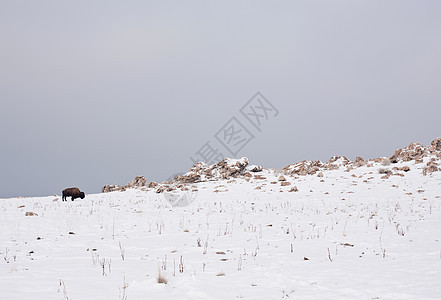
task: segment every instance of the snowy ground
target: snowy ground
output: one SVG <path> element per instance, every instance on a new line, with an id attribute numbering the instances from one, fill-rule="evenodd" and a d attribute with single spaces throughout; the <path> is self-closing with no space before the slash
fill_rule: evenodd
<path id="1" fill-rule="evenodd" d="M 264 170 L 265 179 L 247 181 L 240 179 L 197 184 L 199 191 L 194 202 L 185 207 L 172 207 L 161 194 L 137 190 L 91 195 L 82 200 L 63 202 L 59 196 L 35 198 L 0 199 L 0 299 L 286 299 L 441 299 L 441 171 L 423 177 L 419 168 L 411 162 L 409 172 L 383 180 L 377 170 L 382 166 L 361 167 L 349 172 L 341 170 L 325 171 L 323 177 L 311 176 L 285 177 L 293 185 L 281 187 L 277 171 Z M 158 283 L 159 270 L 168 283 Z M 288 192 L 296 184 L 299 192 Z M 25 216 L 26 212 L 35 212 L 37 216 Z"/>

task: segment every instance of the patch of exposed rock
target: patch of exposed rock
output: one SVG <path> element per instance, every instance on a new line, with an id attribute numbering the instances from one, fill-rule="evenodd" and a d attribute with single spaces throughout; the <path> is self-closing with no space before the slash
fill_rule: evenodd
<path id="1" fill-rule="evenodd" d="M 312 175 L 319 171 L 323 166 L 323 164 L 319 161 L 308 161 L 304 160 L 304 161 L 297 163 L 288 165 L 282 169 L 287 175 Z"/>
<path id="2" fill-rule="evenodd" d="M 132 180 L 125 186 L 115 185 L 105 185 L 101 190 L 102 193 L 105 193 L 117 191 L 124 191 L 128 188 L 140 188 L 146 186 L 146 178 L 143 176 L 137 176 Z"/>
<path id="3" fill-rule="evenodd" d="M 112 192 L 117 191 L 124 191 L 126 190 L 125 187 L 117 185 L 104 185 L 106 186 L 102 187 L 101 192 L 104 193 Z"/>
<path id="4" fill-rule="evenodd" d="M 154 182 L 149 182 L 148 187 L 149 188 L 154 188 L 158 186 L 158 183 Z"/>
<path id="5" fill-rule="evenodd" d="M 355 166 L 353 167 L 358 167 L 362 166 L 366 164 L 365 160 L 361 157 L 357 156 L 353 164 Z"/>
<path id="6" fill-rule="evenodd" d="M 278 179 L 278 181 L 286 181 L 286 178 L 284 176 L 280 176 Z"/>
<path id="7" fill-rule="evenodd" d="M 215 164 L 211 165 L 201 162 L 196 163 L 190 170 L 190 171 L 180 177 L 176 178 L 176 181 L 183 183 L 193 183 L 209 181 L 211 180 L 228 179 L 232 177 L 237 177 L 244 174 L 249 162 L 245 156 L 240 159 L 231 159 L 227 158 Z M 259 168 L 257 165 L 254 172 L 258 172 Z"/>
<path id="8" fill-rule="evenodd" d="M 432 157 L 432 160 L 426 163 L 426 165 L 423 170 L 423 175 L 441 170 L 437 167 L 437 163 L 433 161 L 441 158 L 441 138 L 439 137 L 434 139 L 429 146 L 424 146 L 418 143 L 412 143 L 408 146 L 404 148 L 396 150 L 394 154 L 390 158 L 391 162 L 393 163 L 413 161 L 416 163 L 423 163 L 425 157 Z"/>
<path id="9" fill-rule="evenodd" d="M 390 158 L 382 157 L 366 160 L 360 157 L 357 157 L 354 162 L 343 156 L 334 156 L 329 159 L 329 161 L 324 163 L 320 161 L 304 161 L 286 166 L 282 169 L 286 175 L 312 175 L 318 173 L 319 177 L 322 170 L 336 170 L 345 167 L 347 171 L 363 166 L 372 167 L 374 163 L 380 164 L 386 166 L 392 163 L 405 162 L 423 163 L 425 157 L 432 157 L 432 161 L 427 163 L 423 170 L 423 174 L 427 174 L 438 171 L 441 171 L 441 169 L 434 160 L 441 159 L 441 138 L 435 138 L 429 146 L 424 146 L 418 143 L 412 143 L 407 147 L 396 150 L 395 152 Z M 406 166 L 402 168 L 396 168 L 400 171 L 407 172 L 411 169 L 407 166 Z M 390 176 L 390 174 L 385 175 Z"/>
<path id="10" fill-rule="evenodd" d="M 350 161 L 346 156 L 333 156 L 327 162 L 315 161 L 303 161 L 288 165 L 282 169 L 283 175 L 277 178 L 281 185 L 288 185 L 285 176 L 302 175 L 302 176 L 317 174 L 318 177 L 323 177 L 323 171 L 329 171 L 344 168 L 346 172 L 363 166 L 372 167 L 376 164 L 387 166 L 394 163 L 404 162 L 427 163 L 422 167 L 424 176 L 433 172 L 441 171 L 441 166 L 437 165 L 441 158 L 441 138 L 435 138 L 429 146 L 424 146 L 418 143 L 412 143 L 408 146 L 397 150 L 391 157 L 382 157 L 366 160 L 360 157 L 356 157 L 355 161 Z M 141 176 L 137 176 L 125 186 L 113 185 L 107 185 L 102 188 L 103 193 L 115 191 L 124 191 L 128 188 L 154 189 L 158 194 L 167 191 L 179 190 L 184 191 L 189 189 L 188 184 L 211 181 L 221 180 L 241 177 L 248 181 L 253 179 L 260 180 L 265 180 L 266 176 L 251 173 L 255 173 L 264 171 L 263 166 L 253 165 L 249 165 L 249 160 L 245 157 L 238 159 L 231 159 L 227 158 L 213 165 L 209 165 L 203 162 L 199 162 L 192 166 L 189 171 L 181 176 L 177 176 L 171 181 L 159 183 L 153 182 L 147 183 L 145 177 Z M 380 169 L 379 173 L 384 174 L 384 178 L 394 175 L 405 176 L 401 173 L 392 174 L 392 171 L 385 169 Z M 401 167 L 392 167 L 394 171 L 408 172 L 410 169 L 408 165 Z M 295 191 L 297 187 L 293 187 L 290 191 Z M 191 190 L 197 187 L 192 185 Z"/>
<path id="11" fill-rule="evenodd" d="M 440 171 L 440 168 L 438 167 L 438 163 L 433 160 L 430 160 L 426 165 L 423 170 L 423 175 L 427 175 L 434 172 Z"/>
<path id="12" fill-rule="evenodd" d="M 431 145 L 433 149 L 433 150 L 437 151 L 441 151 L 441 137 L 439 137 L 435 139 L 431 142 Z"/>
<path id="13" fill-rule="evenodd" d="M 407 162 L 412 160 L 419 161 L 423 159 L 423 157 L 427 156 L 427 148 L 418 143 L 411 143 L 410 145 L 406 147 L 401 149 L 397 149 L 394 154 L 390 157 L 390 161 L 393 163 L 397 163 L 401 161 L 403 161 Z"/>
<path id="14" fill-rule="evenodd" d="M 146 185 L 146 178 L 143 176 L 136 176 L 135 178 L 128 183 L 125 187 L 128 188 L 137 188 L 142 187 Z"/>

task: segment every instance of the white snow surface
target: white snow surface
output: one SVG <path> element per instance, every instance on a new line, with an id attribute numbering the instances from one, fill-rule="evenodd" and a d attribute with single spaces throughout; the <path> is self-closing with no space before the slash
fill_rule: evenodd
<path id="1" fill-rule="evenodd" d="M 277 170 L 264 170 L 258 173 L 267 179 L 249 179 L 243 178 L 197 183 L 197 197 L 189 205 L 182 207 L 171 206 L 164 196 L 151 190 L 130 189 L 124 192 L 87 195 L 85 199 L 63 202 L 59 196 L 27 198 L 0 199 L 0 299 L 259 299 L 441 299 L 441 171 L 423 177 L 420 170 L 425 164 L 416 164 L 412 161 L 387 167 L 408 165 L 411 170 L 383 180 L 378 172 L 381 164 L 362 167 L 346 172 L 344 166 L 337 170 L 323 171 L 324 177 L 283 175 L 291 185 L 283 186 L 277 179 L 282 173 Z M 158 283 L 158 269 L 168 284 Z M 295 185 L 299 192 L 287 192 Z M 26 212 L 35 212 L 36 216 L 25 216 Z"/>

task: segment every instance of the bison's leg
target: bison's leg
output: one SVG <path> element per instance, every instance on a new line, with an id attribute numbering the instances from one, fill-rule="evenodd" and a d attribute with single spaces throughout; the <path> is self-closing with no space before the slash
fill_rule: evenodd
<path id="1" fill-rule="evenodd" d="M 75 197 L 73 196 L 71 196 L 71 201 L 74 201 Z"/>

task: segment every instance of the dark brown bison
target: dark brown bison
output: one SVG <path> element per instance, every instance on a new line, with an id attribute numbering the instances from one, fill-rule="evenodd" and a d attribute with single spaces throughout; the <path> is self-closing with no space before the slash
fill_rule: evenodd
<path id="1" fill-rule="evenodd" d="M 74 187 L 75 188 L 68 188 L 63 190 L 62 193 L 62 201 L 67 201 L 66 197 L 71 197 L 71 200 L 74 201 L 74 199 L 79 198 L 84 199 L 85 197 L 85 196 L 84 192 L 81 192 L 78 188 Z"/>

